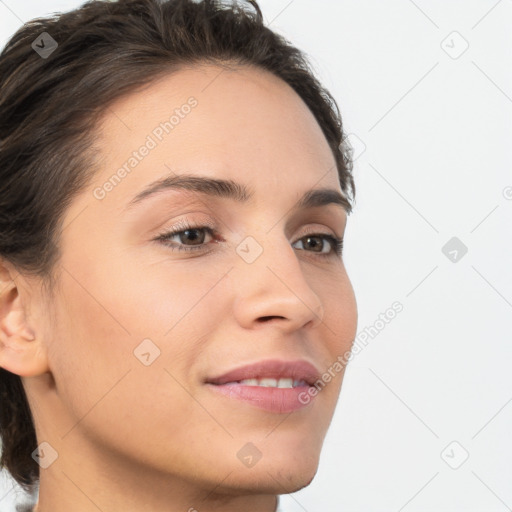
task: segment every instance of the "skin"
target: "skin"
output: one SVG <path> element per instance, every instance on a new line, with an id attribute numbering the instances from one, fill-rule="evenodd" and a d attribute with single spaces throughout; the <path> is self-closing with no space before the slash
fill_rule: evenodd
<path id="1" fill-rule="evenodd" d="M 211 64 L 165 76 L 110 106 L 100 126 L 101 165 L 90 187 L 75 199 L 64 215 L 58 285 L 53 298 L 46 297 L 37 279 L 17 274 L 6 261 L 2 267 L 0 365 L 21 377 L 33 412 L 38 442 L 48 442 L 59 456 L 47 469 L 41 468 L 38 512 L 149 511 L 233 511 L 274 512 L 277 495 L 296 491 L 310 484 L 317 470 L 321 448 L 338 400 L 344 372 L 339 372 L 307 407 L 289 414 L 272 413 L 212 393 L 203 383 L 203 379 L 261 359 L 307 359 L 323 372 L 350 348 L 358 327 L 355 296 L 342 259 L 334 252 L 326 257 L 303 244 L 306 234 L 319 233 L 344 237 L 347 213 L 335 204 L 299 211 L 292 210 L 299 197 L 310 188 L 328 187 L 341 192 L 333 156 L 317 121 L 298 95 L 283 81 L 264 71 L 248 67 L 222 71 Z M 181 190 L 164 190 L 124 212 L 126 204 L 149 183 L 173 173 L 231 179 L 254 189 L 254 196 L 247 203 Z M 102 201 L 94 198 L 93 189 L 103 184 L 143 144 L 148 134 L 192 95 L 199 103 Z M 192 224 L 214 223 L 219 243 L 203 231 L 205 250 L 188 253 L 152 239 L 184 220 Z M 262 254 L 250 265 L 239 256 L 235 248 L 250 235 L 264 248 Z M 147 337 L 160 349 L 160 355 L 147 367 L 133 354 L 135 348 Z M 251 469 L 241 463 L 236 452 L 251 441 L 263 455 Z M 185 236 L 175 236 L 170 244 L 193 246 Z"/>

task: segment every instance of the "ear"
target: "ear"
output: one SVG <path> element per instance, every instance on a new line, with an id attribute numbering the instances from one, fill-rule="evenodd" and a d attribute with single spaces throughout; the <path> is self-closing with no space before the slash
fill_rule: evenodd
<path id="1" fill-rule="evenodd" d="M 20 376 L 35 376 L 49 371 L 46 348 L 33 329 L 27 324 L 26 305 L 30 297 L 19 287 L 15 281 L 21 282 L 22 276 L 6 262 L 0 258 L 0 367 Z"/>

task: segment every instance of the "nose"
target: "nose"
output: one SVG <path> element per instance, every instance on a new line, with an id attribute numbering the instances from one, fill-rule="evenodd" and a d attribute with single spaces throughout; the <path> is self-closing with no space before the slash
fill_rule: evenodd
<path id="1" fill-rule="evenodd" d="M 324 310 L 321 300 L 305 277 L 301 262 L 296 251 L 284 237 L 280 240 L 266 243 L 260 256 L 250 264 L 241 257 L 237 262 L 231 274 L 237 294 L 234 305 L 234 315 L 239 324 L 246 328 L 254 328 L 262 324 L 272 324 L 284 332 L 292 332 L 301 328 L 315 328 L 323 322 Z"/>

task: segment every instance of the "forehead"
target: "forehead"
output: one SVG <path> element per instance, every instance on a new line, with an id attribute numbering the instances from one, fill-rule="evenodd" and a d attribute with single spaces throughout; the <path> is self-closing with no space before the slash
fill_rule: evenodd
<path id="1" fill-rule="evenodd" d="M 297 93 L 281 79 L 262 69 L 246 66 L 226 68 L 213 65 L 202 65 L 185 68 L 158 78 L 140 90 L 110 105 L 99 126 L 101 134 L 99 143 L 103 165 L 98 181 L 102 182 L 123 166 L 128 175 L 116 194 L 119 199 L 128 200 L 127 194 L 142 187 L 151 180 L 170 173 L 196 172 L 252 184 L 254 189 L 293 182 L 294 188 L 301 189 L 311 188 L 321 179 L 320 186 L 339 187 L 335 161 L 326 139 L 313 114 Z"/>

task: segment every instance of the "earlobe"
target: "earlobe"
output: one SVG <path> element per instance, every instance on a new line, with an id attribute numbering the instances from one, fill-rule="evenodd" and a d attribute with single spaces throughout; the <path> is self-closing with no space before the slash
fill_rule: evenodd
<path id="1" fill-rule="evenodd" d="M 48 371 L 46 348 L 27 322 L 25 309 L 17 287 L 6 267 L 1 265 L 0 277 L 0 367 L 20 376 L 35 376 Z"/>

